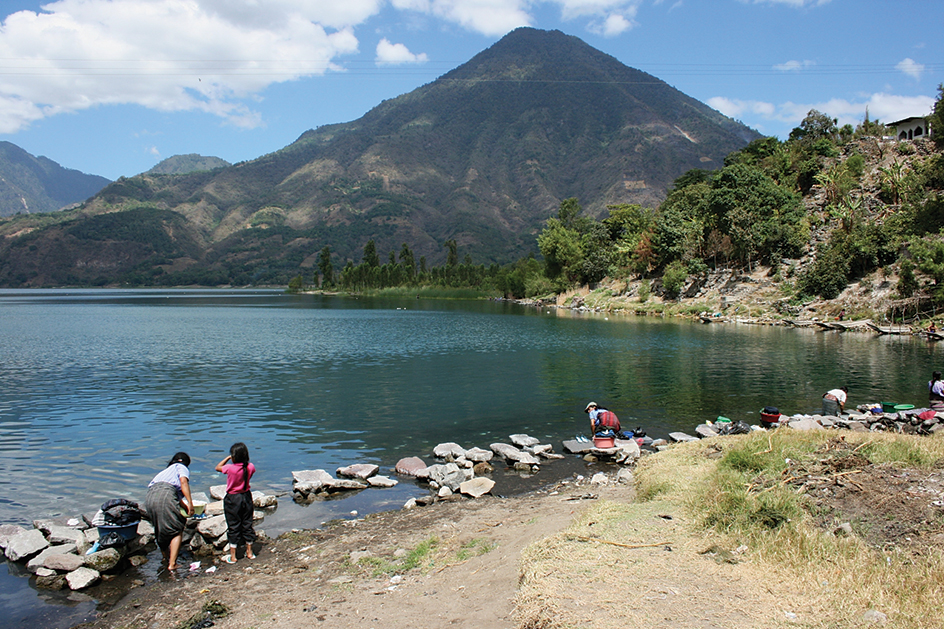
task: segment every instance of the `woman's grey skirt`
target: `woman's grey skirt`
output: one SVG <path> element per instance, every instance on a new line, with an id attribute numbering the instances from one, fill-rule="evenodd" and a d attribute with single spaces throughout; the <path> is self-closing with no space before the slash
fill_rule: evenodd
<path id="1" fill-rule="evenodd" d="M 155 534 L 158 545 L 165 548 L 173 538 L 182 533 L 186 525 L 186 519 L 181 513 L 180 503 L 176 487 L 168 483 L 158 482 L 148 488 L 145 501 L 145 508 L 149 518 L 155 529 Z"/>

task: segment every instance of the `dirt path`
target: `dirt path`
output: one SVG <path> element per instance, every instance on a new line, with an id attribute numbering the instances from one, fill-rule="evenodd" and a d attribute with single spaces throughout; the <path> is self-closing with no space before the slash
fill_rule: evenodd
<path id="1" fill-rule="evenodd" d="M 591 486 L 569 482 L 525 496 L 447 502 L 336 524 L 321 530 L 289 533 L 263 546 L 256 561 L 241 560 L 234 566 L 219 564 L 215 573 L 200 572 L 174 582 L 161 582 L 133 590 L 112 610 L 84 628 L 91 629 L 176 629 L 187 627 L 208 601 L 220 601 L 230 613 L 211 619 L 219 629 L 275 628 L 294 629 L 299 627 L 385 629 L 442 626 L 499 629 L 543 626 L 531 614 L 526 624 L 515 618 L 515 600 L 521 581 L 521 552 L 533 542 L 556 536 L 573 524 L 591 526 L 584 520 L 599 504 L 632 502 L 634 489 L 628 485 Z M 754 587 L 755 574 L 748 564 L 722 564 L 700 553 L 700 539 L 692 540 L 678 518 L 666 519 L 644 511 L 638 524 L 648 537 L 664 535 L 672 538 L 674 553 L 661 548 L 612 554 L 611 564 L 626 572 L 602 599 L 594 595 L 594 574 L 571 584 L 554 582 L 553 575 L 544 575 L 546 591 L 561 603 L 555 610 L 586 627 L 720 627 L 779 626 L 784 618 L 783 601 Z M 617 549 L 588 544 L 588 552 L 601 556 Z M 403 565 L 414 558 L 417 566 L 405 571 Z"/>

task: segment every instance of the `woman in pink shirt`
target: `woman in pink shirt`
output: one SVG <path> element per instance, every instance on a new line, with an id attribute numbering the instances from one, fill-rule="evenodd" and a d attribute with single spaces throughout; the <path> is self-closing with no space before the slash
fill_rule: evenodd
<path id="1" fill-rule="evenodd" d="M 253 528 L 253 503 L 249 481 L 255 471 L 255 467 L 249 460 L 248 447 L 239 441 L 231 446 L 229 455 L 218 464 L 215 469 L 225 474 L 227 478 L 226 494 L 224 498 L 224 513 L 228 528 L 227 533 L 230 551 L 230 555 L 222 559 L 227 563 L 232 564 L 236 562 L 237 547 L 246 545 L 246 559 L 254 559 L 252 544 L 256 538 Z"/>

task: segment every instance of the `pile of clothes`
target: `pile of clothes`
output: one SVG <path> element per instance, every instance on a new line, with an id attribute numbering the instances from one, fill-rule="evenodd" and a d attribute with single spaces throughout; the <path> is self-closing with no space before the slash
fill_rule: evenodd
<path id="1" fill-rule="evenodd" d="M 145 513 L 136 502 L 124 499 L 114 499 L 104 502 L 92 520 L 92 525 L 98 527 L 116 528 L 129 527 L 138 523 L 144 517 Z M 103 533 L 92 551 L 102 548 L 116 547 L 124 545 L 127 539 L 116 531 L 109 531 Z M 100 533 L 104 530 L 99 528 Z"/>

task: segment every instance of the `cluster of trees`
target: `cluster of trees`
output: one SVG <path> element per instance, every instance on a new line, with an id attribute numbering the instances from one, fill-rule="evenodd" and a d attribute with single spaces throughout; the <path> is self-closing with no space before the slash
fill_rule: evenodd
<path id="1" fill-rule="evenodd" d="M 320 285 L 354 291 L 408 285 L 471 287 L 516 297 L 539 296 L 610 277 L 660 277 L 667 294 L 677 293 L 688 277 L 718 266 L 750 267 L 759 263 L 785 270 L 774 278 L 787 281 L 798 298 L 809 296 L 835 297 L 850 281 L 874 270 L 898 263 L 903 278 L 899 291 L 904 297 L 918 289 L 914 269 L 934 278 L 933 293 L 944 300 L 944 242 L 939 233 L 944 226 L 944 158 L 940 153 L 923 160 L 904 160 L 915 149 L 911 143 L 884 143 L 885 126 L 866 115 L 862 124 L 839 127 L 836 120 L 813 109 L 784 142 L 772 137 L 759 139 L 727 157 L 720 171 L 692 170 L 677 179 L 664 202 L 657 209 L 625 204 L 609 206 L 609 215 L 599 220 L 584 215 L 577 199 L 565 199 L 536 239 L 544 261 L 530 257 L 505 266 L 474 266 L 469 258 L 459 265 L 455 240 L 446 241 L 447 260 L 441 267 L 428 267 L 424 256 L 417 262 L 407 244 L 382 265 L 372 240 L 365 245 L 361 263 L 349 262 L 337 273 L 332 265 L 330 248 L 324 247 L 319 258 Z M 829 236 L 817 246 L 815 264 L 797 273 L 789 261 L 802 256 L 814 229 Z M 877 157 L 888 164 L 877 170 L 881 188 L 877 198 L 866 193 L 866 165 Z M 943 85 L 930 119 L 939 148 L 944 141 Z M 816 186 L 822 191 L 826 212 L 808 212 L 802 200 Z M 904 244 L 910 253 L 904 263 L 898 259 Z M 293 280 L 295 289 L 305 284 L 302 277 Z"/>

